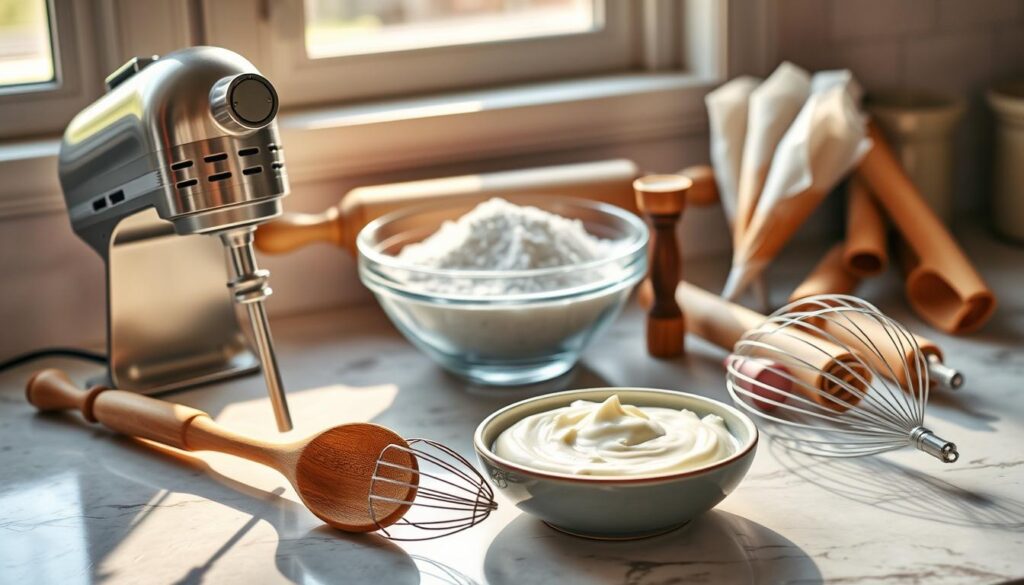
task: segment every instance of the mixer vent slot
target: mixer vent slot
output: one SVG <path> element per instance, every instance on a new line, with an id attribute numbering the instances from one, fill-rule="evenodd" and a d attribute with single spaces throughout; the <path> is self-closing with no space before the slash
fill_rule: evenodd
<path id="1" fill-rule="evenodd" d="M 263 170 L 263 166 L 256 166 L 247 168 L 242 171 L 243 175 L 249 176 L 250 175 L 260 174 Z"/>
<path id="2" fill-rule="evenodd" d="M 271 143 L 267 145 L 268 151 L 273 152 L 274 152 L 279 150 L 279 146 L 275 143 Z"/>
<path id="3" fill-rule="evenodd" d="M 223 172 L 208 176 L 208 182 L 216 182 L 224 180 L 231 178 L 232 174 L 231 172 Z"/>
<path id="4" fill-rule="evenodd" d="M 279 162 L 273 162 L 271 166 L 271 168 L 275 170 L 279 170 L 284 168 L 284 164 Z"/>
<path id="5" fill-rule="evenodd" d="M 223 161 L 227 159 L 227 153 L 219 153 L 204 157 L 204 162 L 211 163 Z"/>
<path id="6" fill-rule="evenodd" d="M 182 160 L 184 161 L 179 161 L 172 164 L 171 167 L 172 170 L 180 170 L 192 167 L 194 162 L 191 160 Z"/>
<path id="7" fill-rule="evenodd" d="M 194 186 L 198 183 L 198 179 L 190 179 L 181 181 L 176 184 L 176 189 L 183 189 Z"/>
<path id="8" fill-rule="evenodd" d="M 115 205 L 120 203 L 125 200 L 125 194 L 123 190 L 119 190 L 109 195 L 109 201 L 111 205 Z"/>
<path id="9" fill-rule="evenodd" d="M 257 147 L 252 147 L 248 148 L 245 148 L 238 151 L 238 155 L 241 157 L 246 157 L 255 155 L 259 153 L 260 149 Z"/>
<path id="10" fill-rule="evenodd" d="M 95 211 L 99 211 L 107 207 L 107 202 L 104 196 L 96 199 L 92 202 L 92 206 Z"/>

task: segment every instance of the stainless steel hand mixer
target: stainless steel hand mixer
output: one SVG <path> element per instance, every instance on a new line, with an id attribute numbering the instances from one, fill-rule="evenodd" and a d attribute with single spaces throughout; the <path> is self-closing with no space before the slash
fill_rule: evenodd
<path id="1" fill-rule="evenodd" d="M 254 227 L 281 214 L 281 198 L 288 194 L 288 182 L 275 120 L 279 104 L 275 89 L 250 62 L 229 50 L 196 46 L 160 57 L 134 58 L 106 79 L 108 92 L 77 115 L 66 129 L 60 151 L 59 173 L 73 230 L 106 261 L 109 368 L 106 385 L 146 394 L 189 386 L 262 369 L 280 431 L 292 428 L 263 301 L 272 291 L 267 285 L 268 272 L 258 267 L 252 246 Z M 235 301 L 247 309 L 259 358 L 249 347 L 225 290 L 225 248 L 231 273 L 229 285 Z M 218 235 L 224 248 L 205 235 Z"/>
<path id="2" fill-rule="evenodd" d="M 846 295 L 817 295 L 789 304 L 769 316 L 760 326 L 746 332 L 735 345 L 727 364 L 727 388 L 737 404 L 767 423 L 766 432 L 788 448 L 815 455 L 846 457 L 876 454 L 911 445 L 949 464 L 960 457 L 955 444 L 942 439 L 924 425 L 924 414 L 929 392 L 929 363 L 913 334 L 906 327 L 880 312 L 875 306 L 859 298 Z M 818 353 L 831 356 L 825 345 L 841 347 L 845 358 L 832 361 L 833 367 L 828 372 L 813 363 Z M 810 373 L 825 380 L 817 385 L 808 383 Z"/>

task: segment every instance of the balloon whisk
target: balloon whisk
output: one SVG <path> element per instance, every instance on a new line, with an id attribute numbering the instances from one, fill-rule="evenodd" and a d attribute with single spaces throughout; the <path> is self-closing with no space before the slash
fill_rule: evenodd
<path id="1" fill-rule="evenodd" d="M 746 332 L 735 345 L 727 364 L 727 388 L 737 404 L 767 423 L 765 431 L 790 449 L 816 455 L 847 457 L 870 455 L 912 446 L 949 464 L 960 457 L 955 444 L 939 437 L 923 424 L 929 389 L 930 363 L 911 331 L 862 299 L 846 295 L 817 295 L 789 304 L 769 316 L 759 327 Z M 826 352 L 825 346 L 842 348 L 843 359 L 833 362 L 837 365 L 826 372 L 815 365 L 815 352 Z M 807 382 L 817 378 L 818 384 Z"/>

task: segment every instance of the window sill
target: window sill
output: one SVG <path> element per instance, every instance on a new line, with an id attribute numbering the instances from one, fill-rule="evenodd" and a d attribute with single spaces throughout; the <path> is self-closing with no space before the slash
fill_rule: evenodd
<path id="1" fill-rule="evenodd" d="M 703 98 L 714 81 L 680 73 L 637 73 L 533 84 L 390 101 L 283 112 L 279 121 L 292 183 L 327 180 L 447 163 L 661 138 L 707 132 Z M 57 172 L 58 138 L 28 142 L 0 143 L 0 218 L 62 210 L 63 204 Z"/>

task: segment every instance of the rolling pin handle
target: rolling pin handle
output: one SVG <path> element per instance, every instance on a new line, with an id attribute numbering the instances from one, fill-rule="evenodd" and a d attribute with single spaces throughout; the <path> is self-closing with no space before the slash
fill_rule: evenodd
<path id="1" fill-rule="evenodd" d="M 42 370 L 33 375 L 26 385 L 26 400 L 41 412 L 48 412 L 73 409 L 79 410 L 88 421 L 94 423 L 98 422 L 94 416 L 93 407 L 97 396 L 110 388 L 102 386 L 95 386 L 87 390 L 80 390 L 65 372 L 53 368 Z"/>
<path id="2" fill-rule="evenodd" d="M 325 242 L 340 246 L 344 245 L 342 235 L 342 223 L 338 207 L 333 206 L 318 214 L 284 213 L 278 219 L 258 226 L 254 239 L 255 247 L 261 252 L 269 254 L 284 254 L 317 242 Z"/>
<path id="3" fill-rule="evenodd" d="M 686 194 L 686 203 L 692 205 L 699 207 L 709 206 L 718 203 L 720 197 L 718 191 L 713 169 L 707 165 L 696 165 L 685 168 L 678 173 L 691 180 L 693 184 Z"/>

